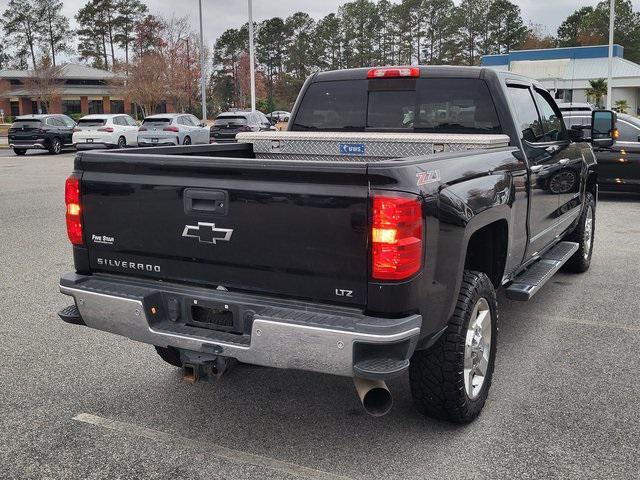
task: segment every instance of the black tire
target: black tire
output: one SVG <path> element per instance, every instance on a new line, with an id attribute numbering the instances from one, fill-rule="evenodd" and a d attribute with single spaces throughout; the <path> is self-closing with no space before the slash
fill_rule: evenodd
<path id="1" fill-rule="evenodd" d="M 578 223 L 574 230 L 564 238 L 565 240 L 578 243 L 579 247 L 575 254 L 562 266 L 563 270 L 568 272 L 579 273 L 585 272 L 589 269 L 593 251 L 593 243 L 595 232 L 595 220 L 596 202 L 592 193 L 588 192 L 585 195 L 585 206 Z M 591 220 L 590 227 L 588 222 L 589 216 Z"/>
<path id="2" fill-rule="evenodd" d="M 117 143 L 117 147 L 118 149 L 122 149 L 126 148 L 126 140 L 124 136 L 120 136 Z"/>
<path id="3" fill-rule="evenodd" d="M 56 155 L 62 152 L 62 144 L 59 138 L 55 137 L 55 138 L 51 139 L 50 144 L 48 149 L 51 155 Z"/>
<path id="4" fill-rule="evenodd" d="M 182 368 L 182 363 L 180 359 L 179 351 L 171 347 L 164 347 L 154 346 L 159 356 L 167 363 L 175 367 Z"/>
<path id="5" fill-rule="evenodd" d="M 426 350 L 416 351 L 411 360 L 409 371 L 411 391 L 415 407 L 421 413 L 431 417 L 462 424 L 471 422 L 478 416 L 484 405 L 490 388 L 495 361 L 498 327 L 498 310 L 495 290 L 489 278 L 483 272 L 465 271 L 454 312 L 445 331 L 432 347 Z M 470 396 L 465 383 L 465 346 L 468 335 L 470 340 L 475 339 L 473 332 L 468 332 L 469 323 L 477 305 L 483 305 L 484 311 L 490 312 L 490 347 L 483 381 Z M 469 365 L 475 365 L 472 354 L 468 357 Z M 475 350 L 476 354 L 484 350 Z"/>
<path id="6" fill-rule="evenodd" d="M 19 156 L 23 156 L 25 155 L 27 150 L 26 149 L 14 148 L 13 150 L 15 154 Z"/>
<path id="7" fill-rule="evenodd" d="M 186 136 L 183 141 L 183 145 L 191 145 L 191 140 L 189 136 Z"/>

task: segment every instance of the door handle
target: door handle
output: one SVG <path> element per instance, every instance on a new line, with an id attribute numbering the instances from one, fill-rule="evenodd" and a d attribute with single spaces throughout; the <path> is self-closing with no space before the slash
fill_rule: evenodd
<path id="1" fill-rule="evenodd" d="M 204 214 L 227 215 L 228 211 L 228 195 L 226 191 L 218 190 L 186 189 L 184 193 L 184 205 L 185 213 L 190 214 Z"/>

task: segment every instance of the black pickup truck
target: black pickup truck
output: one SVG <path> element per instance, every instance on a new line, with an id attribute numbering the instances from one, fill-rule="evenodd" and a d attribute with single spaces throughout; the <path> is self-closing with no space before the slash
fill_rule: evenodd
<path id="1" fill-rule="evenodd" d="M 241 134 L 238 143 L 77 153 L 73 174 L 66 181 L 67 226 L 76 270 L 60 278 L 60 291 L 75 301 L 59 314 L 63 320 L 153 344 L 163 360 L 182 369 L 185 381 L 216 377 L 235 362 L 282 368 L 300 369 L 353 377 L 365 409 L 376 416 L 388 412 L 392 401 L 384 380 L 408 373 L 415 407 L 424 414 L 461 423 L 475 419 L 486 401 L 494 367 L 498 328 L 497 288 L 505 288 L 510 299 L 527 300 L 561 267 L 577 273 L 588 270 L 592 253 L 597 193 L 596 165 L 590 144 L 565 127 L 553 98 L 538 83 L 514 74 L 482 68 L 429 66 L 358 69 L 319 73 L 309 77 L 298 98 L 286 133 Z M 591 143 L 610 146 L 614 136 L 615 114 L 609 111 L 593 112 Z"/>

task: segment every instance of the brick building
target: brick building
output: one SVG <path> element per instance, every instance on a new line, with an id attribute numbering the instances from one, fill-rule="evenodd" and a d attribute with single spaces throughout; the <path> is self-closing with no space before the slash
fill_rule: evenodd
<path id="1" fill-rule="evenodd" d="M 120 113 L 135 114 L 135 105 L 121 95 L 119 85 L 122 85 L 123 78 L 111 72 L 80 64 L 67 64 L 61 67 L 61 75 L 59 79 L 59 95 L 55 96 L 50 106 L 50 112 L 42 112 L 43 105 L 38 105 L 36 92 L 30 91 L 28 85 L 32 72 L 23 70 L 0 70 L 0 109 L 7 115 L 13 116 L 37 113 L 88 114 L 107 113 Z M 172 111 L 171 105 L 164 104 L 158 110 L 158 114 Z"/>

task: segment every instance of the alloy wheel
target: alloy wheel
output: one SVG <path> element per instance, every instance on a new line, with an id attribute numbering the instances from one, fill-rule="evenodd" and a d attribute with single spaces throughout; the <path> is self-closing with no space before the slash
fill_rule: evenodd
<path id="1" fill-rule="evenodd" d="M 492 317 L 489 305 L 485 298 L 480 298 L 476 303 L 473 310 L 468 324 L 464 352 L 464 383 L 467 396 L 472 400 L 476 399 L 482 390 L 489 367 L 490 356 L 491 352 L 492 322 Z"/>

